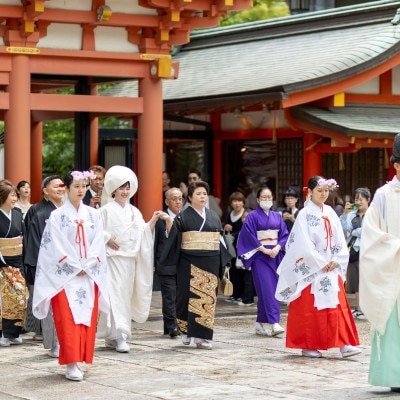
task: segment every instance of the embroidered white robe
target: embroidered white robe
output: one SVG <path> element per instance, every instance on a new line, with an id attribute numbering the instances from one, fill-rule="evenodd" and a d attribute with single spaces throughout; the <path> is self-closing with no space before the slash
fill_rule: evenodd
<path id="1" fill-rule="evenodd" d="M 61 291 L 65 290 L 75 323 L 90 326 L 92 313 L 94 305 L 94 284 L 96 283 L 99 289 L 99 309 L 105 313 L 109 313 L 109 299 L 107 283 L 107 266 L 102 225 L 100 216 L 97 210 L 81 204 L 78 210 L 66 199 L 65 204 L 52 212 L 44 230 L 40 247 L 36 272 L 33 302 L 33 315 L 39 319 L 44 319 L 48 313 L 51 299 Z M 86 271 L 85 275 L 79 276 L 80 271 Z"/>
<path id="2" fill-rule="evenodd" d="M 303 209 L 299 212 L 286 245 L 286 253 L 278 269 L 279 278 L 276 293 L 276 298 L 281 301 L 290 302 L 298 298 L 304 288 L 311 284 L 311 292 L 315 298 L 315 307 L 319 310 L 327 308 L 335 308 L 339 302 L 338 295 L 339 288 L 338 279 L 339 275 L 345 283 L 349 254 L 341 224 L 335 212 L 330 206 L 324 205 L 322 209 L 309 200 Z M 331 272 L 324 272 L 323 268 L 331 261 L 336 261 L 340 265 Z"/>

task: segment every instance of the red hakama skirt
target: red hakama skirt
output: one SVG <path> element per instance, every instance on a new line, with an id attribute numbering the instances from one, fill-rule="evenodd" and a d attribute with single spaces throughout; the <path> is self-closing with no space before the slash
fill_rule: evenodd
<path id="1" fill-rule="evenodd" d="M 51 302 L 53 311 L 55 326 L 60 346 L 59 357 L 59 364 L 62 365 L 79 362 L 92 363 L 93 359 L 97 326 L 98 314 L 98 286 L 95 284 L 94 308 L 93 308 L 90 327 L 82 324 L 75 324 L 65 291 L 63 290 L 52 298 Z"/>
<path id="2" fill-rule="evenodd" d="M 289 304 L 289 308 L 287 324 L 287 329 L 286 346 L 290 348 L 326 350 L 330 348 L 339 348 L 345 345 L 351 345 L 355 346 L 359 345 L 359 338 L 350 307 L 347 300 L 342 279 L 339 276 L 339 284 L 340 290 L 338 294 L 339 302 L 336 308 L 332 308 L 319 310 L 314 306 L 314 295 L 310 293 L 311 285 L 307 286 L 302 292 L 299 298 Z"/>

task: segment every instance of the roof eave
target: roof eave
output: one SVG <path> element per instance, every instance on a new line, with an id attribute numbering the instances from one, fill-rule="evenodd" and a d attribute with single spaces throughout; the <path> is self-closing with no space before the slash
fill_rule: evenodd
<path id="1" fill-rule="evenodd" d="M 169 100 L 164 100 L 164 113 L 168 114 L 169 113 L 190 114 L 194 112 L 205 111 L 210 109 L 231 110 L 243 104 L 247 104 L 251 103 L 256 104 L 270 103 L 279 102 L 287 97 L 284 91 L 280 90 L 268 91 L 253 93 L 238 93 L 227 96 L 224 95 L 220 96 L 201 98 L 189 98 Z"/>

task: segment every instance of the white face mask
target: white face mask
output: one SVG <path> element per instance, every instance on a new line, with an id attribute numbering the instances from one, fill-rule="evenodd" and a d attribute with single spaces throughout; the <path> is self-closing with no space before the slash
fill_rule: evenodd
<path id="1" fill-rule="evenodd" d="M 260 207 L 264 210 L 268 210 L 273 207 L 273 202 L 271 200 L 268 200 L 264 201 L 260 201 Z"/>

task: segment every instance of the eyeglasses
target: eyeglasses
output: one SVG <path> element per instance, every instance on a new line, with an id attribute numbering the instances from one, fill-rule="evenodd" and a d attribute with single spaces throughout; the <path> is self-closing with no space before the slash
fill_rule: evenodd
<path id="1" fill-rule="evenodd" d="M 183 200 L 183 198 L 181 197 L 173 197 L 166 200 L 170 200 L 176 202 L 182 202 Z"/>

